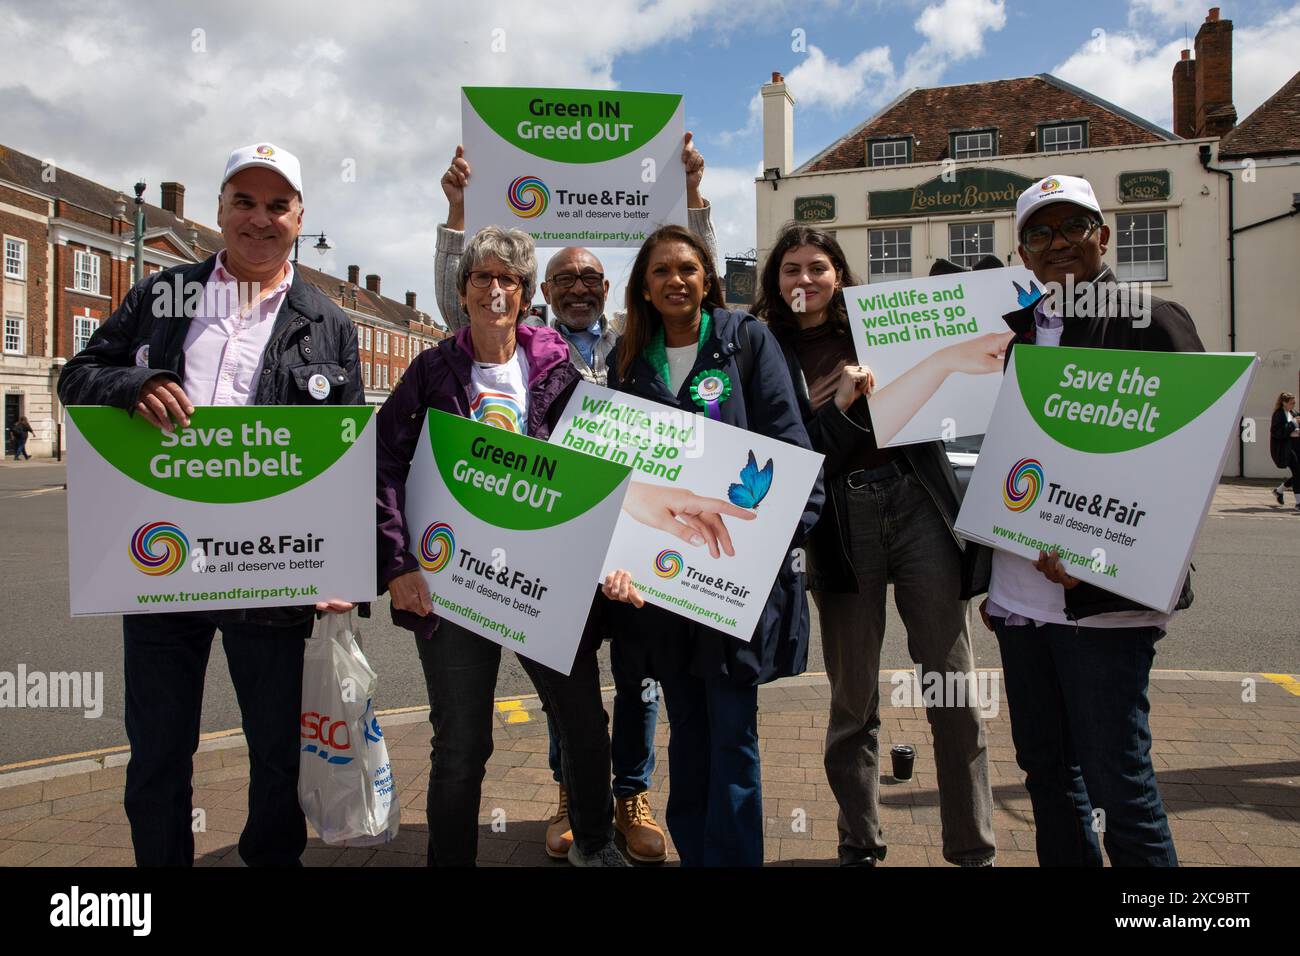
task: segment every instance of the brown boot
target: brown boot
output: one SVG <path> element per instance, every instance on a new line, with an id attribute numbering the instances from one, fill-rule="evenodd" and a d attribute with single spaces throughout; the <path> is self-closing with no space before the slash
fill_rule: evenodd
<path id="1" fill-rule="evenodd" d="M 639 862 L 663 862 L 667 857 L 665 834 L 654 818 L 646 791 L 631 796 L 616 798 L 615 817 L 615 827 L 625 836 L 628 855 Z"/>
<path id="2" fill-rule="evenodd" d="M 568 816 L 568 802 L 567 791 L 562 783 L 559 788 L 557 813 L 550 818 L 546 831 L 545 848 L 549 857 L 557 859 L 567 859 L 569 849 L 573 842 L 573 836 Z"/>

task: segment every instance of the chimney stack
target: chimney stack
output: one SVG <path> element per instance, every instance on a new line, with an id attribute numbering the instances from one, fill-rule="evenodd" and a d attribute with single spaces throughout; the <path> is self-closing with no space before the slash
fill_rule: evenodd
<path id="1" fill-rule="evenodd" d="M 1196 136 L 1223 136 L 1236 125 L 1237 116 L 1232 101 L 1232 21 L 1220 19 L 1219 7 L 1212 7 L 1195 37 L 1195 113 L 1194 124 Z"/>
<path id="2" fill-rule="evenodd" d="M 1173 72 L 1173 132 L 1178 136 L 1184 138 L 1195 138 L 1196 108 L 1196 62 L 1190 58 L 1190 50 L 1184 49 L 1181 53 L 1181 58 L 1175 65 Z"/>
<path id="3" fill-rule="evenodd" d="M 184 198 L 185 188 L 182 184 L 175 182 L 162 182 L 161 187 L 161 204 L 162 208 L 174 214 L 177 218 L 184 219 Z"/>
<path id="4" fill-rule="evenodd" d="M 783 75 L 775 70 L 771 75 L 771 83 L 763 85 L 760 90 L 762 105 L 763 129 L 763 166 L 765 170 L 775 168 L 784 176 L 793 166 L 793 111 L 794 101 L 786 87 Z"/>
<path id="5" fill-rule="evenodd" d="M 380 295 L 381 279 L 380 275 L 376 274 L 367 274 L 366 279 L 366 286 L 367 290 L 377 295 Z"/>
<path id="6" fill-rule="evenodd" d="M 360 281 L 359 265 L 349 265 L 347 268 L 347 272 L 348 282 L 354 285 L 359 285 Z"/>
<path id="7" fill-rule="evenodd" d="M 416 293 L 412 291 L 407 291 L 405 294 L 405 302 L 407 307 L 413 310 L 416 310 Z"/>

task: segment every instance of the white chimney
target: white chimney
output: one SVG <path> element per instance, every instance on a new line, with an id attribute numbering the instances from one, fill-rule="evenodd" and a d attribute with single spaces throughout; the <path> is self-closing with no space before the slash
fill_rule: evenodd
<path id="1" fill-rule="evenodd" d="M 761 87 L 763 114 L 763 169 L 779 169 L 781 176 L 786 174 L 793 168 L 793 111 L 794 101 L 787 89 L 784 78 L 779 72 L 772 72 L 772 82 Z"/>

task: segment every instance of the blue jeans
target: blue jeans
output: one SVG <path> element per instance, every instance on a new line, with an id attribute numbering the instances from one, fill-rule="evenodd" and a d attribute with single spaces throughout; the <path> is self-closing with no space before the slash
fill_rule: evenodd
<path id="1" fill-rule="evenodd" d="M 192 795 L 193 755 L 198 747 L 205 672 L 217 622 L 203 613 L 124 616 L 125 726 L 132 753 L 127 766 L 124 801 L 138 866 L 189 866 L 193 864 Z M 306 824 L 297 796 L 304 641 L 312 632 L 311 620 L 288 628 L 222 624 L 224 648 L 248 743 L 250 767 L 248 818 L 238 845 L 239 855 L 248 866 L 296 866 L 306 843 Z"/>
<path id="2" fill-rule="evenodd" d="M 1007 626 L 1005 619 L 993 618 L 1003 664 L 1011 727 L 1019 766 L 1024 771 L 1035 818 L 1037 855 L 1041 866 L 1102 866 L 1098 830 L 1112 866 L 1177 866 L 1176 852 L 1152 764 L 1147 691 L 1156 642 L 1163 632 L 1153 627 L 1110 629 L 1054 625 Z"/>
<path id="3" fill-rule="evenodd" d="M 611 666 L 615 686 L 611 740 L 614 797 L 622 799 L 649 790 L 655 765 L 654 738 L 658 714 L 658 689 L 632 654 L 618 641 L 612 641 L 610 646 Z M 562 749 L 553 720 L 548 712 L 549 763 L 555 782 L 562 783 Z"/>

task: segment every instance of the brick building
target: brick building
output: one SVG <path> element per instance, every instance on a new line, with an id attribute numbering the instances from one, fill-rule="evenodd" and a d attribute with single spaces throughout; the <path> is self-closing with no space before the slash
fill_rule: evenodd
<path id="1" fill-rule="evenodd" d="M 27 416 L 35 432 L 27 448 L 34 455 L 52 455 L 60 436 L 62 417 L 56 394 L 58 372 L 67 359 L 82 349 L 95 330 L 120 303 L 131 286 L 134 267 L 134 202 L 121 192 L 0 145 L 0 236 L 4 258 L 2 295 L 3 351 L 0 355 L 0 386 L 5 418 L 6 450 L 11 446 L 7 427 L 21 415 Z M 381 404 L 414 355 L 433 344 L 445 334 L 428 314 L 417 309 L 413 292 L 400 302 L 381 296 L 379 275 L 370 275 L 364 288 L 358 285 L 357 267 L 350 267 L 347 281 L 301 264 L 296 265 L 305 278 L 341 306 L 357 326 L 367 399 Z M 184 217 L 185 186 L 170 181 L 161 185 L 159 206 L 145 202 L 144 263 L 145 273 L 201 260 L 223 248 L 221 233 Z"/>
<path id="2" fill-rule="evenodd" d="M 785 221 L 819 224 L 835 233 L 860 281 L 877 284 L 926 274 L 940 257 L 968 266 L 987 254 L 1018 263 L 1013 209 L 1020 191 L 1044 176 L 1061 173 L 1085 176 L 1093 185 L 1112 236 L 1106 259 L 1121 280 L 1148 283 L 1152 294 L 1186 304 L 1209 351 L 1255 351 L 1263 360 L 1245 410 L 1263 439 L 1243 442 L 1228 458 L 1225 473 L 1274 476 L 1266 434 L 1273 401 L 1282 387 L 1296 392 L 1300 338 L 1300 216 L 1300 75 L 1238 125 L 1232 98 L 1232 25 L 1214 7 L 1199 28 L 1193 47 L 1173 67 L 1171 90 L 1175 130 L 1169 131 L 1049 74 L 908 91 L 796 168 L 793 161 L 794 96 L 778 73 L 762 88 L 765 176 L 756 182 L 758 256 L 761 263 Z"/>

